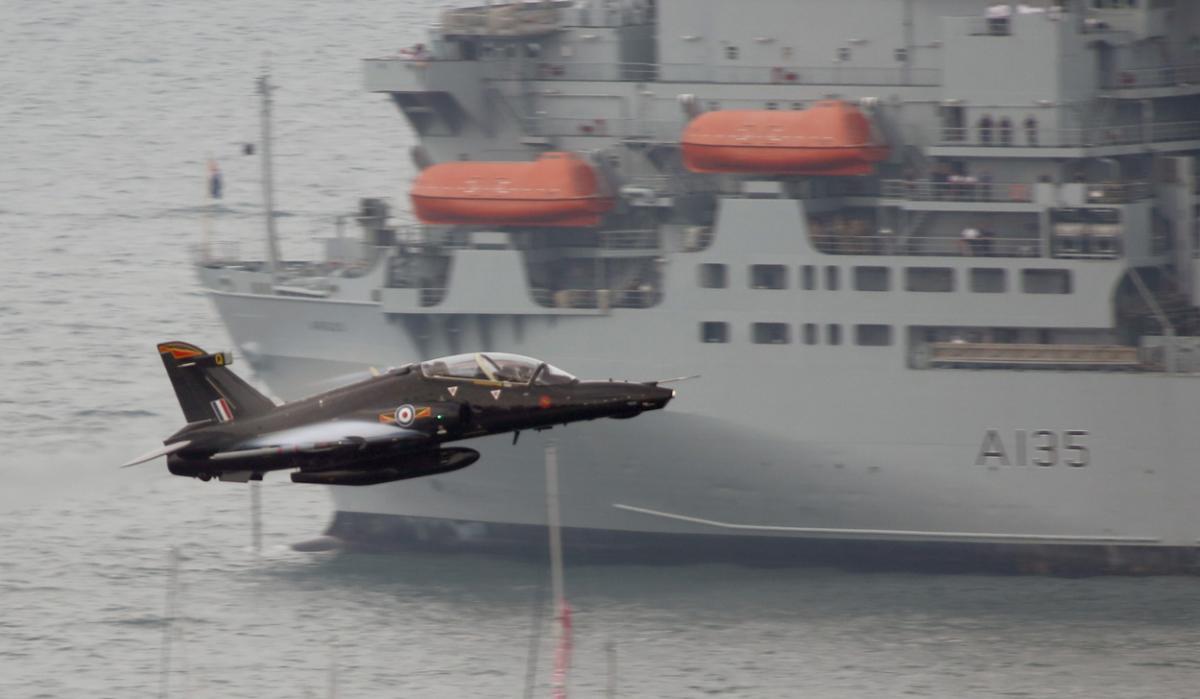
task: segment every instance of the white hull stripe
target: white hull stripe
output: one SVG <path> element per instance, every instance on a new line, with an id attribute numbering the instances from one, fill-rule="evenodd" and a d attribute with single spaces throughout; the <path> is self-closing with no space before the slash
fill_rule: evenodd
<path id="1" fill-rule="evenodd" d="M 855 529 L 743 524 L 730 523 L 621 504 L 613 504 L 613 508 L 653 516 L 721 528 L 757 532 L 785 532 L 824 537 L 903 539 L 917 540 L 921 539 L 1026 543 L 1133 544 L 1152 544 L 1162 542 L 1160 537 L 1123 537 L 1101 536 L 1017 534 L 974 532 L 952 532 L 878 529 Z"/>

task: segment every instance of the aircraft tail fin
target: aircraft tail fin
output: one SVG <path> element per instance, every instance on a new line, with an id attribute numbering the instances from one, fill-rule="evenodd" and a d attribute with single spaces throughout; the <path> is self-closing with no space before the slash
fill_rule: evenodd
<path id="1" fill-rule="evenodd" d="M 160 343 L 157 347 L 186 419 L 190 423 L 204 421 L 228 422 L 234 419 L 252 417 L 274 410 L 276 406 L 272 400 L 256 390 L 228 368 L 232 358 L 226 353 L 209 353 L 189 343 L 173 341 Z"/>

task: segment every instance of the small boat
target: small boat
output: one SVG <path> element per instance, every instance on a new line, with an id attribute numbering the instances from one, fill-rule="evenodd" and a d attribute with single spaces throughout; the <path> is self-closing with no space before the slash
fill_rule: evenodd
<path id="1" fill-rule="evenodd" d="M 874 141 L 870 121 L 857 107 L 841 100 L 829 100 L 817 103 L 809 109 L 796 111 L 766 110 L 739 110 L 717 111 L 701 114 L 687 125 L 681 137 L 684 163 L 692 172 L 791 175 L 862 175 L 871 173 L 875 163 L 887 158 L 888 148 Z"/>
<path id="2" fill-rule="evenodd" d="M 603 214 L 613 207 L 613 198 L 602 191 L 600 179 L 592 166 L 574 154 L 562 152 L 548 152 L 532 162 L 450 162 L 433 165 L 422 171 L 415 181 L 410 194 L 414 212 L 420 221 L 427 224 L 552 227 L 593 227 L 599 224 Z"/>

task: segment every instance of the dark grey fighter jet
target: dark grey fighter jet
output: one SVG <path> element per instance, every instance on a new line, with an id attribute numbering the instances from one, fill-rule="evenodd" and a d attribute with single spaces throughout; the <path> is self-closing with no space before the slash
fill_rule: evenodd
<path id="1" fill-rule="evenodd" d="M 470 466 L 481 456 L 476 450 L 444 444 L 497 433 L 518 432 L 604 417 L 631 418 L 647 410 L 662 409 L 676 393 L 653 382 L 583 381 L 544 362 L 518 355 L 491 352 L 457 355 L 392 369 L 357 383 L 278 406 L 231 371 L 229 354 L 211 354 L 184 342 L 166 342 L 157 346 L 188 423 L 164 442 L 164 447 L 123 465 L 130 466 L 166 455 L 170 473 L 207 480 L 258 481 L 266 471 L 291 470 L 294 482 L 339 485 L 368 485 L 447 472 Z"/>

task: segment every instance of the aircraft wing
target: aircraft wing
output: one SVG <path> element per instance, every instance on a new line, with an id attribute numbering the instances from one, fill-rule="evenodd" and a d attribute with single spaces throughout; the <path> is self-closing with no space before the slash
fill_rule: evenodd
<path id="1" fill-rule="evenodd" d="M 224 451 L 218 452 L 210 456 L 210 460 L 218 461 L 271 456 L 292 453 L 320 453 L 340 449 L 392 444 L 404 442 L 418 443 L 429 439 L 429 435 L 419 431 L 401 428 L 391 424 L 363 421 L 345 421 L 337 420 L 312 424 L 264 434 L 249 438 Z"/>

